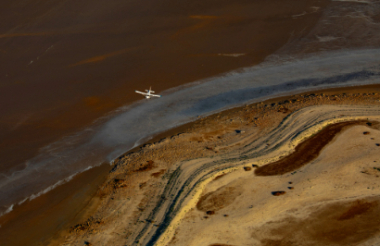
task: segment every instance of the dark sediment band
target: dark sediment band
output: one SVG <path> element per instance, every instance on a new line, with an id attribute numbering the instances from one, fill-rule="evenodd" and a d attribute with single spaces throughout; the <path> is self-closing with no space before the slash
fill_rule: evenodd
<path id="1" fill-rule="evenodd" d="M 294 171 L 298 169 L 317 158 L 322 150 L 328 143 L 332 141 L 337 134 L 341 132 L 348 127 L 355 125 L 365 125 L 363 124 L 371 125 L 375 123 L 363 121 L 349 121 L 330 125 L 325 128 L 318 133 L 314 135 L 300 144 L 295 148 L 295 152 L 278 161 L 265 165 L 256 169 L 254 173 L 258 176 L 267 176 L 282 175 Z"/>

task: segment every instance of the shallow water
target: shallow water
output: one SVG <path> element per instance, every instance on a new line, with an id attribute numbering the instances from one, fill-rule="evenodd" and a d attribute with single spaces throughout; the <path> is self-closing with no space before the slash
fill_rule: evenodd
<path id="1" fill-rule="evenodd" d="M 241 70 L 195 83 L 190 86 L 184 86 L 162 92 L 163 97 L 158 99 L 142 100 L 126 107 L 121 107 L 110 115 L 99 120 L 94 125 L 50 145 L 41 150 L 38 156 L 28 161 L 27 166 L 22 170 L 6 174 L 0 182 L 1 192 L 0 196 L 1 206 L 8 208 L 13 204 L 21 201 L 33 194 L 32 198 L 49 190 L 62 181 L 57 182 L 89 168 L 100 164 L 106 161 L 110 162 L 123 153 L 144 142 L 155 134 L 196 119 L 199 116 L 207 115 L 227 108 L 299 91 L 312 90 L 324 88 L 380 83 L 380 49 L 331 52 L 308 58 L 282 64 L 272 64 L 268 63 Z"/>
<path id="2" fill-rule="evenodd" d="M 131 124 L 117 128 L 132 127 L 130 132 L 114 128 L 117 138 L 106 129 L 106 121 L 113 118 L 105 115 L 118 115 L 128 109 L 121 109 L 117 112 L 109 113 L 142 98 L 133 91 L 143 90 L 152 85 L 157 92 L 240 68 L 255 65 L 280 48 L 294 36 L 298 38 L 312 28 L 319 19 L 321 11 L 313 11 L 313 7 L 317 6 L 322 10 L 329 2 L 313 0 L 226 1 L 198 0 L 180 2 L 172 0 L 133 0 L 129 1 L 119 0 L 108 2 L 100 0 L 57 1 L 17 1 L 5 0 L 0 2 L 0 179 L 0 213 L 8 210 L 11 205 L 31 196 L 35 197 L 68 179 L 74 174 L 113 158 L 150 134 L 189 120 L 192 114 L 179 118 L 167 116 L 159 120 L 157 116 L 150 118 L 151 126 L 134 127 L 149 118 L 137 112 L 164 112 L 148 107 L 145 101 L 134 104 L 129 117 Z M 299 19 L 292 16 L 306 12 L 310 13 Z M 165 99 L 161 107 L 167 107 L 171 104 Z M 100 117 L 104 119 L 91 124 Z M 158 127 L 152 127 L 157 120 Z M 166 124 L 161 130 L 160 124 Z"/>

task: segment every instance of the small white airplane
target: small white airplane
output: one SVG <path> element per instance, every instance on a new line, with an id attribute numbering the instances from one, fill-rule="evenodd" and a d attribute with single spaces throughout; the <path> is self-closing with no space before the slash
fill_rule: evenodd
<path id="1" fill-rule="evenodd" d="M 152 91 L 151 88 L 151 86 L 149 90 L 144 90 L 147 92 L 143 92 L 136 90 L 135 91 L 136 93 L 144 95 L 147 99 L 151 98 L 152 97 L 161 97 L 161 95 L 151 94 L 156 92 L 154 91 Z"/>

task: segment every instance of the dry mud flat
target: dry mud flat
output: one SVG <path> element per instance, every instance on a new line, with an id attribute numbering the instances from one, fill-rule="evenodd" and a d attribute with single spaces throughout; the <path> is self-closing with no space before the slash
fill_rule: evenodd
<path id="1" fill-rule="evenodd" d="M 118 159 L 107 181 L 99 190 L 92 202 L 101 204 L 93 215 L 83 218 L 83 223 L 76 225 L 60 239 L 51 243 L 65 245 L 164 245 L 370 245 L 379 241 L 380 185 L 380 133 L 379 129 L 380 113 L 380 98 L 376 87 L 369 93 L 308 94 L 251 105 L 210 116 L 182 129 L 181 133 L 145 145 L 134 152 L 126 154 Z"/>

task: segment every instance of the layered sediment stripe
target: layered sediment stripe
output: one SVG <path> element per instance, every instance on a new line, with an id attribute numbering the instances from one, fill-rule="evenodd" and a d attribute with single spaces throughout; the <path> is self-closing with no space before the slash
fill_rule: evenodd
<path id="1" fill-rule="evenodd" d="M 242 155 L 230 156 L 225 156 L 221 155 L 210 159 L 206 158 L 182 162 L 172 173 L 162 195 L 163 199 L 159 200 L 155 208 L 148 217 L 148 220 L 156 221 L 157 228 L 151 224 L 146 224 L 135 239 L 144 245 L 165 245 L 171 239 L 176 228 L 187 211 L 193 207 L 199 199 L 205 185 L 223 172 L 230 172 L 236 169 L 249 164 L 253 164 L 265 167 L 266 164 L 274 162 L 294 152 L 297 146 L 306 140 L 311 136 L 319 132 L 323 134 L 322 129 L 329 129 L 333 128 L 340 129 L 344 126 L 355 124 L 364 124 L 369 121 L 376 121 L 380 120 L 380 107 L 374 106 L 362 107 L 364 106 L 312 106 L 294 112 L 284 119 L 282 123 L 269 134 L 243 147 Z M 299 168 L 306 163 L 293 168 Z M 267 145 L 268 141 L 273 144 Z M 245 143 L 248 138 L 244 138 Z M 276 174 L 282 174 L 282 171 Z M 340 131 L 333 131 L 336 133 Z"/>

